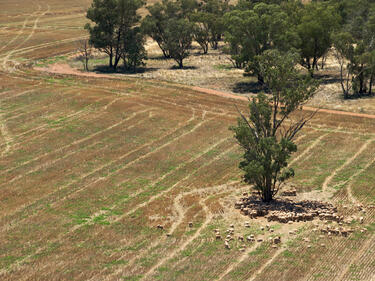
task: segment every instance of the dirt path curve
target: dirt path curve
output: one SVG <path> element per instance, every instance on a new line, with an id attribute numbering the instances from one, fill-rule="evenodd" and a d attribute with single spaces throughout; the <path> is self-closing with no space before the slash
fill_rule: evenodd
<path id="1" fill-rule="evenodd" d="M 32 38 L 34 34 L 36 29 L 37 29 L 39 20 L 50 11 L 50 7 L 51 6 L 47 5 L 47 10 L 46 10 L 37 17 L 34 22 L 33 25 L 32 29 L 29 35 L 20 43 L 15 47 L 3 58 L 2 67 L 6 70 L 12 72 L 15 70 L 10 68 L 7 65 L 8 62 L 14 53 L 18 51 L 17 50 Z"/>
<path id="2" fill-rule="evenodd" d="M 174 257 L 179 253 L 183 251 L 191 242 L 198 238 L 203 230 L 207 227 L 211 220 L 212 220 L 213 216 L 209 209 L 203 200 L 202 199 L 198 202 L 201 206 L 202 204 L 203 211 L 206 216 L 204 221 L 194 234 L 181 245 L 180 246 L 176 248 L 170 253 L 160 260 L 148 270 L 140 280 L 150 280 L 150 279 L 152 275 L 155 271 L 158 268 L 166 262 Z"/>
<path id="3" fill-rule="evenodd" d="M 366 166 L 361 169 L 360 169 L 348 179 L 345 183 L 345 184 L 349 182 L 349 184 L 347 188 L 347 193 L 349 201 L 353 203 L 354 204 L 360 204 L 359 200 L 355 198 L 355 197 L 353 194 L 353 187 L 352 189 L 353 182 L 352 180 L 365 171 L 371 166 L 375 163 L 375 158 L 373 158 L 373 160 L 367 163 Z"/>
<path id="4" fill-rule="evenodd" d="M 231 263 L 227 269 L 214 281 L 220 281 L 231 272 L 240 264 L 246 260 L 246 258 L 248 258 L 250 253 L 255 250 L 256 250 L 256 248 L 260 246 L 258 243 L 254 243 L 251 247 L 247 248 L 247 249 L 235 262 Z"/>
<path id="5" fill-rule="evenodd" d="M 31 14 L 25 19 L 21 28 L 14 38 L 9 41 L 4 45 L 0 48 L 0 51 L 4 50 L 7 47 L 17 40 L 23 33 L 25 29 L 29 19 L 33 16 L 37 15 L 41 10 L 41 6 L 39 4 L 38 6 L 38 10 L 35 12 Z"/>
<path id="6" fill-rule="evenodd" d="M 71 67 L 67 64 L 51 64 L 48 68 L 44 67 L 35 67 L 34 69 L 38 71 L 42 71 L 56 74 L 60 74 L 73 75 L 86 77 L 101 78 L 120 79 L 123 77 L 113 75 L 96 73 L 90 72 L 85 73 Z M 194 86 L 180 85 L 182 87 L 186 88 L 202 93 L 228 98 L 245 101 L 249 99 L 246 97 L 237 95 L 221 91 Z M 350 112 L 336 110 L 326 109 L 319 109 L 319 112 L 330 114 L 340 115 L 345 116 L 365 118 L 371 119 L 375 119 L 375 115 L 369 114 Z M 315 111 L 319 108 L 304 106 L 302 110 L 311 111 Z"/>
<path id="7" fill-rule="evenodd" d="M 265 268 L 273 262 L 285 249 L 281 247 L 274 253 L 274 254 L 271 259 L 270 259 L 259 268 L 258 271 L 247 281 L 253 281 L 263 272 Z"/>
<path id="8" fill-rule="evenodd" d="M 329 184 L 331 181 L 336 175 L 338 173 L 348 166 L 374 141 L 374 139 L 370 139 L 366 141 L 352 157 L 348 158 L 344 163 L 331 173 L 325 180 L 322 186 L 322 190 L 324 191 L 328 189 Z"/>
<path id="9" fill-rule="evenodd" d="M 320 144 L 321 140 L 329 134 L 330 133 L 325 133 L 319 137 L 314 141 L 298 156 L 292 160 L 289 164 L 290 166 L 304 157 L 314 148 L 319 144 Z"/>

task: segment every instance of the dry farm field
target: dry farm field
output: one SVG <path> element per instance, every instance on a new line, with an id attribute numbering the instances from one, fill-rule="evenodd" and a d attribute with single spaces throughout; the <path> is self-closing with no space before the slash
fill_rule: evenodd
<path id="1" fill-rule="evenodd" d="M 375 280 L 375 143 L 375 115 L 358 116 L 330 111 L 318 113 L 297 137 L 298 149 L 291 160 L 297 176 L 287 184 L 297 187 L 297 199 L 322 200 L 337 205 L 338 213 L 348 219 L 353 232 L 348 236 L 322 234 L 318 229 L 329 226 L 338 227 L 336 223 L 318 220 L 285 224 L 250 218 L 241 214 L 234 204 L 249 187 L 241 183 L 238 164 L 242 155 L 228 127 L 235 124 L 238 115 L 235 105 L 246 111 L 246 101 L 211 94 L 168 82 L 129 76 L 92 76 L 49 73 L 31 68 L 36 59 L 52 60 L 73 52 L 76 39 L 86 36 L 82 27 L 85 22 L 84 12 L 90 0 L 71 1 L 42 0 L 38 1 L 0 1 L 0 280 L 270 280 Z M 230 249 L 226 249 L 222 240 L 216 240 L 214 230 L 218 229 L 223 235 L 232 224 L 236 239 L 230 242 Z M 256 242 L 240 241 L 237 237 L 254 235 Z M 275 246 L 268 238 L 281 236 L 281 242 Z"/>

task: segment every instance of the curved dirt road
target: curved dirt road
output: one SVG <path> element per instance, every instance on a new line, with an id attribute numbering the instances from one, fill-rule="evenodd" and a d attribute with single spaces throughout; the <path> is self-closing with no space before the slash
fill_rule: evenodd
<path id="1" fill-rule="evenodd" d="M 43 71 L 56 74 L 60 74 L 73 75 L 87 77 L 100 78 L 121 79 L 121 77 L 113 75 L 96 73 L 90 72 L 85 73 L 71 67 L 67 64 L 54 64 L 47 68 L 37 67 L 33 68 L 38 71 Z M 246 97 L 237 95 L 229 93 L 211 89 L 204 88 L 196 86 L 178 85 L 198 92 L 203 93 L 239 100 L 247 101 L 249 99 Z M 319 110 L 319 112 L 323 113 L 354 117 L 357 117 L 371 119 L 375 119 L 375 115 L 362 113 L 349 112 L 336 110 L 326 109 L 320 109 L 312 107 L 307 106 L 303 106 L 303 110 L 310 111 L 315 111 Z"/>

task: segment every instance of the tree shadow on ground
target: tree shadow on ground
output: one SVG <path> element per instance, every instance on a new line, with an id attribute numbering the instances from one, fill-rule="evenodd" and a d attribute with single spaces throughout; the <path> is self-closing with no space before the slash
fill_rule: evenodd
<path id="1" fill-rule="evenodd" d="M 182 68 L 178 67 L 180 66 L 174 65 L 173 66 L 169 68 L 172 70 L 195 70 L 199 68 L 196 66 L 185 66 Z"/>
<path id="2" fill-rule="evenodd" d="M 320 84 L 324 84 L 325 85 L 338 83 L 340 82 L 340 78 L 332 75 L 326 74 L 316 73 L 315 72 L 314 77 Z"/>
<path id="3" fill-rule="evenodd" d="M 327 74 L 318 73 L 314 75 L 314 78 L 322 85 L 326 85 L 340 83 L 340 78 L 336 76 L 328 74 Z M 372 99 L 375 97 L 375 93 L 374 92 L 372 93 L 359 93 L 351 94 L 347 97 L 345 99 L 343 93 L 341 96 L 342 101 L 343 100 L 347 100 L 366 99 Z M 346 80 L 343 81 L 346 82 Z"/>
<path id="4" fill-rule="evenodd" d="M 269 221 L 277 221 L 281 223 L 287 223 L 290 221 L 303 221 L 312 220 L 316 218 L 339 221 L 341 219 L 337 212 L 337 208 L 331 203 L 323 201 L 304 199 L 306 200 L 301 200 L 291 197 L 284 197 L 276 198 L 272 201 L 268 203 L 263 202 L 258 196 L 242 197 L 241 200 L 236 203 L 236 208 L 241 210 L 242 213 L 253 218 L 264 217 Z"/>
<path id="5" fill-rule="evenodd" d="M 125 69 L 122 67 L 117 68 L 116 72 L 113 68 L 112 68 L 106 65 L 102 65 L 100 66 L 96 66 L 93 70 L 93 71 L 98 73 L 113 74 L 137 74 L 142 73 L 153 72 L 159 70 L 159 68 L 147 67 L 138 67 L 135 71 L 131 69 L 129 70 Z"/>
<path id="6" fill-rule="evenodd" d="M 167 58 L 163 55 L 157 55 L 159 56 L 154 56 L 146 58 L 149 60 L 154 60 L 158 61 L 163 60 L 170 60 L 173 58 Z"/>
<path id="7" fill-rule="evenodd" d="M 369 94 L 370 93 L 361 93 L 363 94 L 358 93 L 354 94 L 350 94 L 348 97 L 344 98 L 342 94 L 342 100 L 350 100 L 365 99 L 363 100 L 368 99 L 374 99 L 375 95 L 374 91 L 373 93 Z"/>
<path id="8" fill-rule="evenodd" d="M 264 85 L 258 82 L 251 81 L 249 82 L 241 82 L 235 83 L 233 87 L 232 86 L 232 91 L 235 93 L 245 94 L 248 93 L 254 93 L 256 94 L 265 91 Z"/>

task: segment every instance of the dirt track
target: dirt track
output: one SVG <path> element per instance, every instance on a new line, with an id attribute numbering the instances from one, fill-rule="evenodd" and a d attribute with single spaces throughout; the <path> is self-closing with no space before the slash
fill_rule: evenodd
<path id="1" fill-rule="evenodd" d="M 34 69 L 39 71 L 43 71 L 55 74 L 75 75 L 78 76 L 87 77 L 100 78 L 121 79 L 120 76 L 106 74 L 102 74 L 90 72 L 85 73 L 78 70 L 74 69 L 67 64 L 52 64 L 49 68 L 35 67 Z M 319 110 L 319 112 L 338 115 L 356 117 L 372 119 L 375 119 L 375 115 L 369 114 L 350 112 L 335 110 L 319 108 L 304 106 L 303 109 L 307 111 L 315 111 Z M 215 95 L 228 98 L 239 100 L 247 101 L 249 99 L 246 97 L 237 95 L 230 93 L 199 87 L 195 86 L 191 86 L 181 85 L 181 87 L 186 87 L 195 91 L 208 94 Z"/>

